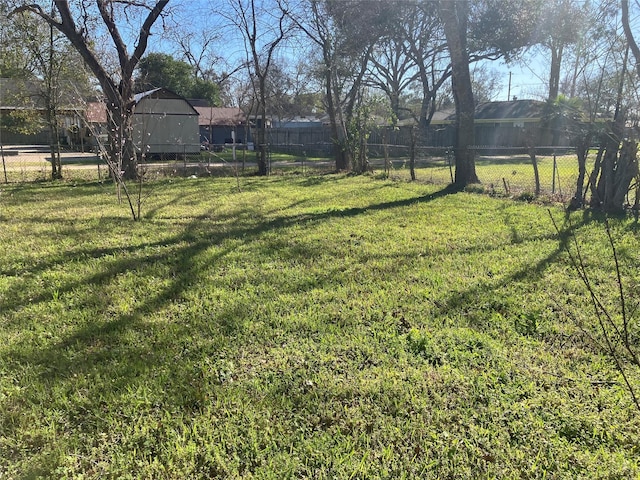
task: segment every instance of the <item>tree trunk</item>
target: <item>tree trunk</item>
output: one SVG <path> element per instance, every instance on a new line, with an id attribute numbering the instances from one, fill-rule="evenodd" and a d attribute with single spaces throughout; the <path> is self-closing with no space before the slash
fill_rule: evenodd
<path id="1" fill-rule="evenodd" d="M 390 96 L 390 103 L 391 103 L 390 107 L 393 114 L 397 117 L 399 116 L 400 108 L 400 85 L 394 85 L 393 90 Z"/>
<path id="2" fill-rule="evenodd" d="M 327 109 L 329 114 L 330 126 L 332 134 L 333 149 L 336 167 L 336 171 L 346 171 L 350 169 L 350 163 L 348 159 L 345 147 L 346 145 L 346 130 L 343 122 L 340 122 L 336 109 L 332 86 L 332 82 L 328 74 L 326 80 Z"/>
<path id="3" fill-rule="evenodd" d="M 129 106 L 121 106 L 121 99 L 107 101 L 107 106 L 109 126 L 108 131 L 109 138 L 108 155 L 109 153 L 110 166 L 117 178 L 130 179 L 136 179 L 138 175 L 138 163 L 137 154 L 133 139 L 132 111 Z"/>
<path id="4" fill-rule="evenodd" d="M 535 146 L 530 146 L 528 149 L 529 154 L 532 164 L 534 172 L 535 190 L 535 195 L 538 196 L 540 195 L 540 178 Z"/>
<path id="5" fill-rule="evenodd" d="M 598 189 L 598 185 L 600 182 L 600 175 L 602 168 L 602 161 L 605 151 L 605 146 L 601 145 L 596 156 L 592 173 L 590 174 L 589 183 L 589 189 L 591 193 L 590 206 L 591 208 L 595 208 L 599 207 L 602 201 L 602 196 Z"/>
<path id="6" fill-rule="evenodd" d="M 638 174 L 637 151 L 637 143 L 624 140 L 620 149 L 620 144 L 625 121 L 625 114 L 619 114 L 610 131 L 607 135 L 602 149 L 604 153 L 598 152 L 602 160 L 600 165 L 597 158 L 594 170 L 594 175 L 599 174 L 599 178 L 595 177 L 591 179 L 591 208 L 600 208 L 607 213 L 618 213 L 624 210 L 624 202 L 632 181 Z"/>
<path id="7" fill-rule="evenodd" d="M 53 113 L 53 120 L 49 120 L 49 127 L 51 139 L 50 145 L 51 165 L 52 169 L 51 172 L 51 177 L 53 180 L 62 179 L 62 171 L 60 151 L 59 132 L 57 121 L 57 116 Z"/>
<path id="8" fill-rule="evenodd" d="M 259 81 L 259 90 L 260 100 L 259 105 L 261 124 L 257 130 L 258 136 L 258 149 L 257 153 L 258 175 L 263 176 L 268 175 L 267 152 L 266 124 L 267 120 L 266 101 L 266 82 L 264 76 L 260 76 Z"/>
<path id="9" fill-rule="evenodd" d="M 622 18 L 621 20 L 629 48 L 630 48 L 636 60 L 636 70 L 639 76 L 640 74 L 640 48 L 637 43 L 630 25 L 629 12 L 629 0 L 621 0 Z"/>
<path id="10" fill-rule="evenodd" d="M 549 90 L 548 99 L 550 103 L 554 102 L 557 98 L 559 94 L 560 73 L 563 54 L 563 44 L 558 47 L 554 46 L 550 47 L 551 53 L 551 63 L 549 83 Z"/>
<path id="11" fill-rule="evenodd" d="M 384 175 L 387 179 L 390 175 L 390 168 L 389 145 L 389 128 L 385 127 L 382 132 L 383 134 L 383 143 L 384 165 Z"/>
<path id="12" fill-rule="evenodd" d="M 60 153 L 59 130 L 58 123 L 56 90 L 54 68 L 55 51 L 54 46 L 54 27 L 50 25 L 49 32 L 48 65 L 44 66 L 47 89 L 45 96 L 45 100 L 47 105 L 47 120 L 50 132 L 50 145 L 52 176 L 52 180 L 62 179 L 62 171 Z"/>
<path id="13" fill-rule="evenodd" d="M 49 146 L 51 159 L 51 179 L 54 180 L 62 179 L 62 171 L 60 155 L 59 130 L 58 123 L 57 111 L 54 104 L 52 88 L 50 86 L 46 95 L 45 96 L 45 102 L 47 103 L 46 116 L 46 122 L 49 130 L 50 142 Z"/>
<path id="14" fill-rule="evenodd" d="M 570 202 L 569 207 L 572 209 L 577 209 L 582 207 L 584 202 L 584 183 L 586 175 L 586 162 L 588 155 L 591 135 L 587 134 L 579 137 L 576 143 L 576 152 L 578 160 L 578 177 L 576 183 L 576 190 L 574 195 Z"/>
<path id="15" fill-rule="evenodd" d="M 409 164 L 410 170 L 410 177 L 412 181 L 416 180 L 415 166 L 416 162 L 416 156 L 417 134 L 418 126 L 414 125 L 411 130 L 410 160 Z"/>
<path id="16" fill-rule="evenodd" d="M 443 24 L 451 59 L 452 69 L 452 87 L 456 109 L 456 125 L 455 160 L 456 166 L 454 183 L 458 188 L 474 183 L 479 183 L 475 168 L 475 153 L 472 148 L 475 142 L 474 123 L 475 107 L 469 65 L 469 56 L 467 50 L 467 18 L 469 6 L 468 0 L 440 0 L 439 11 Z"/>
<path id="17" fill-rule="evenodd" d="M 609 213 L 618 213 L 624 211 L 624 206 L 627 195 L 629 191 L 631 182 L 638 176 L 638 164 L 637 157 L 638 145 L 635 141 L 624 140 L 618 156 L 615 169 L 615 174 L 612 191 L 604 205 L 604 210 Z"/>
<path id="18" fill-rule="evenodd" d="M 341 109 L 338 95 L 334 87 L 333 62 L 331 56 L 330 47 L 326 41 L 323 47 L 323 51 L 325 74 L 325 89 L 327 105 L 331 128 L 336 171 L 349 171 L 351 168 L 351 158 L 346 148 L 347 140 L 347 134 Z"/>

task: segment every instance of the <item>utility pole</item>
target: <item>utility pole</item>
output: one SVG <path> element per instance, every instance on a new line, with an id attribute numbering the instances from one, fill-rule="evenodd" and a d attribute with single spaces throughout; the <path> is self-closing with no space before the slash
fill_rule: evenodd
<path id="1" fill-rule="evenodd" d="M 508 90 L 507 101 L 511 101 L 511 94 L 510 96 L 512 78 L 512 73 L 510 70 L 509 75 Z"/>

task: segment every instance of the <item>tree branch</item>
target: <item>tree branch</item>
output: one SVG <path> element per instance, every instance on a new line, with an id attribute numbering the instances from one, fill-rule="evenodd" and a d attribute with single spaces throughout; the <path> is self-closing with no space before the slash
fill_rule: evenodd
<path id="1" fill-rule="evenodd" d="M 151 27 L 160 16 L 163 10 L 167 5 L 169 0 L 159 0 L 149 13 L 142 26 L 140 32 L 140 38 L 131 58 L 132 65 L 131 72 L 133 70 L 146 50 L 149 37 L 151 33 Z"/>
<path id="2" fill-rule="evenodd" d="M 622 23 L 626 38 L 630 48 L 636 60 L 636 70 L 640 76 L 640 48 L 636 42 L 630 27 L 629 16 L 629 0 L 621 0 L 622 10 Z"/>
<path id="3" fill-rule="evenodd" d="M 127 52 L 126 46 L 117 28 L 113 15 L 113 6 L 110 1 L 105 2 L 105 0 L 97 0 L 96 2 L 102 18 L 110 34 L 117 52 L 121 69 L 124 69 L 129 60 Z"/>

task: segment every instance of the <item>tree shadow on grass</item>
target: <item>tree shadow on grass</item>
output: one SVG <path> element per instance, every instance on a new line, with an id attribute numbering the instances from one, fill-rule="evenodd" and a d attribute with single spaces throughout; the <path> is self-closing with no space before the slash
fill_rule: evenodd
<path id="1" fill-rule="evenodd" d="M 353 207 L 341 209 L 334 209 L 323 212 L 311 214 L 305 214 L 300 216 L 300 220 L 311 220 L 315 221 L 334 218 L 354 217 L 368 212 L 372 212 L 404 207 L 433 201 L 446 196 L 460 192 L 459 188 L 453 185 L 450 185 L 434 193 L 417 197 L 374 204 L 363 207 Z"/>
<path id="2" fill-rule="evenodd" d="M 106 264 L 99 265 L 97 271 L 61 285 L 57 293 L 62 297 L 87 284 L 100 289 L 109 285 L 122 274 L 134 270 L 143 277 L 149 265 L 159 263 L 169 267 L 173 274 L 171 279 L 147 295 L 128 312 L 105 314 L 95 322 L 90 320 L 68 331 L 60 339 L 44 345 L 23 349 L 18 345 L 7 352 L 16 371 L 27 365 L 39 372 L 43 384 L 70 392 L 76 390 L 77 376 L 98 379 L 88 392 L 83 392 L 85 403 L 63 402 L 64 415 L 82 432 L 93 434 L 107 427 L 103 418 L 117 411 L 118 405 L 101 405 L 105 398 L 117 403 L 119 396 L 125 396 L 151 377 L 161 377 L 164 391 L 150 393 L 168 411 L 190 412 L 197 408 L 201 401 L 193 366 L 204 357 L 214 357 L 230 345 L 242 341 L 245 327 L 241 321 L 253 306 L 239 302 L 219 306 L 212 312 L 200 312 L 200 320 L 183 324 L 188 315 L 161 321 L 153 315 L 164 314 L 174 302 L 185 303 L 190 290 L 198 285 L 199 280 L 234 252 L 235 246 L 256 240 L 266 233 L 287 234 L 286 229 L 294 225 L 319 223 L 336 218 L 351 218 L 370 212 L 381 211 L 434 201 L 457 191 L 450 187 L 432 194 L 364 206 L 288 215 L 269 213 L 267 217 L 250 220 L 250 209 L 235 210 L 239 216 L 246 217 L 244 221 L 220 228 L 215 211 L 189 218 L 186 224 L 178 233 L 154 242 L 145 242 L 122 249 L 118 247 L 93 249 L 81 248 L 38 265 L 30 271 L 31 275 L 51 269 L 64 268 L 67 262 L 82 262 L 85 258 L 107 259 Z M 479 287 L 449 297 L 446 308 L 457 308 L 459 302 L 471 303 L 482 293 Z M 290 290 L 297 293 L 323 286 L 301 278 Z M 557 258 L 558 250 L 539 262 L 534 270 L 538 275 Z M 523 268 L 508 279 L 489 287 L 495 289 L 503 288 L 507 282 L 530 274 L 529 268 Z M 14 401 L 28 405 L 44 400 L 35 399 L 26 388 Z M 45 304 L 50 301 L 54 292 L 49 288 L 28 301 Z M 297 244 L 289 254 L 293 256 L 307 257 L 314 253 Z M 20 423 L 4 427 L 3 436 L 15 435 Z M 26 298 L 5 306 L 15 312 L 27 303 Z M 176 219 L 159 219 L 170 224 Z M 18 293 L 14 291 L 8 298 L 14 298 Z M 518 237 L 512 232 L 512 241 Z M 139 409 L 151 408 L 145 404 Z"/>
<path id="3" fill-rule="evenodd" d="M 55 258 L 41 261 L 28 267 L 10 268 L 0 271 L 4 275 L 29 277 L 53 269 L 64 268 L 68 263 L 83 262 L 88 258 L 97 259 L 113 257 L 108 266 L 93 274 L 73 282 L 67 282 L 61 286 L 43 289 L 38 295 L 25 298 L 22 292 L 24 287 L 18 284 L 5 290 L 3 311 L 12 312 L 27 304 L 31 305 L 50 301 L 53 295 L 64 295 L 83 285 L 104 286 L 119 275 L 132 270 L 144 269 L 146 265 L 165 261 L 168 252 L 177 259 L 171 263 L 181 273 L 172 283 L 179 286 L 188 279 L 196 277 L 197 272 L 191 271 L 190 260 L 212 246 L 219 245 L 228 240 L 233 240 L 246 242 L 262 234 L 287 228 L 294 225 L 321 222 L 329 219 L 354 217 L 365 213 L 404 207 L 425 202 L 429 202 L 456 192 L 454 187 L 450 186 L 431 194 L 359 207 L 335 208 L 321 212 L 303 213 L 292 215 L 282 215 L 256 222 L 236 223 L 233 227 L 219 230 L 217 225 L 210 222 L 219 215 L 212 211 L 208 214 L 192 218 L 184 231 L 176 235 L 153 242 L 144 242 L 124 247 L 90 248 L 83 248 L 63 253 Z M 246 218 L 251 217 L 251 209 L 233 211 L 236 216 Z M 95 235 L 104 229 L 104 225 L 99 224 L 93 227 Z M 144 254 L 145 250 L 160 250 L 152 254 Z M 172 294 L 178 294 L 181 288 L 173 288 Z M 184 245 L 173 252 L 171 246 Z M 86 235 L 92 235 L 91 228 L 84 231 Z M 225 219 L 230 219 L 234 214 L 225 214 Z M 112 219 L 119 222 L 127 222 L 121 219 Z M 37 220 L 46 224 L 48 220 Z M 140 253 L 139 259 L 134 257 Z M 164 297 L 170 299 L 170 294 Z"/>
<path id="4" fill-rule="evenodd" d="M 18 319 L 22 308 L 36 305 L 45 310 L 54 304 L 54 296 L 63 300 L 88 284 L 100 292 L 115 283 L 120 276 L 135 271 L 141 278 L 154 275 L 151 266 L 159 262 L 173 272 L 172 277 L 158 288 L 149 291 L 126 312 L 99 312 L 96 319 L 85 318 L 76 324 L 50 327 L 54 339 L 45 342 L 28 340 L 16 343 L 4 351 L 11 362 L 4 363 L 8 373 L 19 384 L 27 380 L 37 385 L 36 389 L 24 388 L 10 398 L 9 408 L 17 415 L 28 411 L 36 404 L 47 404 L 43 418 L 51 419 L 50 407 L 62 413 L 60 429 L 70 428 L 90 438 L 110 428 L 109 417 L 126 415 L 119 405 L 131 408 L 126 399 L 139 388 L 152 390 L 146 393 L 158 407 L 142 402 L 136 416 L 152 415 L 155 408 L 188 413 L 199 408 L 203 401 L 198 383 L 210 371 L 194 372 L 194 366 L 203 364 L 204 358 L 216 358 L 230 344 L 241 342 L 246 326 L 243 321 L 254 306 L 240 300 L 196 313 L 180 314 L 174 319 L 162 317 L 171 313 L 173 307 L 189 307 L 189 292 L 206 275 L 234 251 L 234 246 L 255 240 L 265 233 L 282 232 L 294 224 L 322 222 L 334 218 L 352 217 L 371 211 L 397 208 L 416 203 L 431 201 L 449 193 L 445 191 L 429 195 L 353 208 L 251 219 L 250 210 L 235 210 L 244 220 L 236 223 L 226 222 L 224 230 L 215 220 L 215 211 L 189 219 L 179 232 L 159 240 L 124 247 L 90 248 L 82 247 L 28 267 L 21 273 L 33 277 L 52 271 L 64 270 L 69 264 L 98 260 L 97 270 L 69 280 L 62 277 L 57 288 L 46 284 L 33 299 L 20 294 L 21 285 L 17 285 L 4 292 L 9 302 L 3 303 L 3 312 Z M 48 449 L 24 444 L 21 451 L 4 461 L 17 461 L 24 456 L 39 455 Z M 2 435 L 7 438 L 15 437 L 23 426 L 20 421 L 2 423 Z M 319 287 L 306 279 L 299 279 L 297 285 L 290 288 L 298 293 Z M 82 233 L 88 235 L 100 233 L 105 226 L 98 224 Z M 292 254 L 308 257 L 310 252 L 298 247 Z M 25 369 L 32 373 L 23 378 Z M 118 299 L 108 299 L 110 305 Z M 40 320 L 31 318 L 34 325 Z"/>
<path id="5" fill-rule="evenodd" d="M 312 187 L 321 185 L 325 185 L 329 183 L 333 184 L 339 181 L 339 178 L 334 174 L 315 174 L 300 180 L 299 185 L 306 187 Z"/>
<path id="6" fill-rule="evenodd" d="M 120 275 L 133 271 L 143 277 L 148 266 L 159 262 L 175 273 L 170 281 L 134 306 L 132 311 L 122 314 L 103 315 L 103 320 L 93 321 L 89 320 L 47 347 L 35 350 L 27 349 L 27 353 L 17 346 L 9 352 L 15 361 L 36 366 L 46 372 L 50 379 L 65 381 L 71 369 L 80 367 L 86 370 L 99 370 L 104 350 L 95 348 L 96 342 L 114 345 L 132 329 L 144 329 L 148 318 L 184 296 L 194 285 L 210 265 L 214 265 L 232 252 L 232 247 L 223 247 L 226 241 L 247 242 L 269 232 L 277 232 L 294 225 L 319 222 L 334 218 L 353 217 L 367 212 L 398 208 L 414 204 L 432 201 L 455 192 L 450 187 L 432 194 L 365 206 L 280 216 L 262 221 L 236 224 L 230 228 L 222 229 L 210 220 L 216 213 L 192 218 L 184 230 L 168 238 L 126 247 L 113 247 L 92 249 L 81 248 L 25 269 L 21 274 L 33 276 L 49 270 L 63 269 L 68 263 L 83 262 L 88 258 L 107 259 L 106 265 L 100 265 L 97 271 L 78 279 L 62 282 L 57 287 L 47 286 L 36 295 L 28 298 L 21 294 L 22 285 L 17 285 L 5 291 L 5 298 L 10 299 L 3 304 L 3 313 L 16 313 L 27 305 L 48 304 L 55 297 L 62 298 L 87 284 L 100 291 L 111 284 Z M 233 318 L 233 311 L 211 319 L 224 321 L 219 330 L 223 335 L 231 337 L 237 334 L 238 325 L 223 320 Z M 218 252 L 207 254 L 207 266 L 200 265 L 198 258 L 212 247 L 222 247 Z M 297 255 L 310 255 L 309 251 L 295 250 Z M 67 354 L 70 349 L 75 350 L 71 360 Z M 301 288 L 314 288 L 305 281 Z M 95 225 L 95 235 L 100 231 L 101 225 Z"/>
<path id="7" fill-rule="evenodd" d="M 593 218 L 587 214 L 578 222 L 572 222 L 565 216 L 559 233 L 553 232 L 541 237 L 527 239 L 526 242 L 534 245 L 540 240 L 557 240 L 558 244 L 551 252 L 533 264 L 526 264 L 516 271 L 505 277 L 498 279 L 493 275 L 488 276 L 486 281 L 480 282 L 476 285 L 463 291 L 454 291 L 442 302 L 438 302 L 437 309 L 439 315 L 449 316 L 454 312 L 463 313 L 473 327 L 480 328 L 484 325 L 474 324 L 474 315 L 490 313 L 482 310 L 494 310 L 506 316 L 513 313 L 508 311 L 510 307 L 501 301 L 504 297 L 503 292 L 507 291 L 515 283 L 526 281 L 530 282 L 542 279 L 545 271 L 560 260 L 572 240 L 573 236 L 582 228 L 593 221 L 599 221 L 597 216 Z M 510 225 L 511 239 L 512 243 L 523 243 L 522 236 L 513 225 Z M 493 305 L 484 305 L 483 299 L 494 299 Z M 509 220 L 505 217 L 505 223 L 509 226 Z"/>

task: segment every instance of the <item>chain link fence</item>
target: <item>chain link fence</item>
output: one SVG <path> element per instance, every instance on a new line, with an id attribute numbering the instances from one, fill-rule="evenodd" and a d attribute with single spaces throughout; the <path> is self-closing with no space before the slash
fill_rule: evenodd
<path id="1" fill-rule="evenodd" d="M 511 147 L 495 147 L 473 146 L 477 176 L 485 191 L 500 195 L 513 196 L 546 195 L 562 200 L 570 199 L 575 194 L 578 175 L 578 162 L 575 150 L 569 147 L 540 147 L 532 149 Z M 416 180 L 445 185 L 453 183 L 455 176 L 455 156 L 452 148 L 427 147 L 414 147 L 412 152 L 411 146 L 374 144 L 368 146 L 368 168 L 375 173 L 386 173 L 390 176 L 402 179 L 410 178 L 411 159 L 413 156 Z M 588 173 L 593 165 L 594 154 L 589 157 L 587 168 Z"/>
<path id="2" fill-rule="evenodd" d="M 495 193 L 513 196 L 543 195 L 550 196 L 563 200 L 568 200 L 575 194 L 578 175 L 578 160 L 574 149 L 557 147 L 515 148 L 474 147 L 476 165 L 476 169 L 479 179 L 486 188 Z"/>
<path id="3" fill-rule="evenodd" d="M 574 149 L 569 147 L 539 147 L 533 148 L 473 146 L 477 175 L 484 190 L 497 195 L 529 197 L 541 195 L 564 201 L 570 199 L 575 193 L 578 174 L 578 160 Z M 375 144 L 368 144 L 367 149 L 367 167 L 369 172 L 399 179 L 410 179 L 412 157 L 417 180 L 444 185 L 453 183 L 455 176 L 455 156 L 452 148 Z M 145 159 L 140 165 L 146 171 L 184 176 L 199 175 L 245 175 L 255 173 L 258 152 L 245 144 L 226 145 L 217 151 L 203 151 L 198 154 L 186 153 L 160 156 L 155 155 Z M 310 144 L 269 144 L 266 150 L 268 170 L 273 175 L 292 173 L 307 174 L 323 174 L 335 171 L 335 161 L 332 156 L 333 145 L 325 142 Z M 595 154 L 590 157 L 586 169 L 590 172 Z"/>
<path id="4" fill-rule="evenodd" d="M 536 149 L 487 147 L 473 146 L 477 174 L 484 190 L 498 195 L 513 196 L 533 196 L 537 194 L 552 197 L 565 202 L 575 194 L 578 174 L 577 156 L 572 148 L 540 147 Z M 194 153 L 194 146 L 182 146 L 184 150 L 177 150 L 164 154 L 149 154 L 140 160 L 140 169 L 146 175 L 204 176 L 249 175 L 256 173 L 257 153 L 250 144 L 225 145 L 215 150 L 198 150 Z M 368 144 L 367 149 L 367 167 L 369 172 L 398 179 L 409 179 L 413 157 L 416 180 L 444 185 L 452 183 L 455 177 L 455 160 L 452 148 L 427 147 L 400 145 Z M 335 161 L 332 157 L 333 144 L 323 142 L 313 144 L 270 144 L 266 152 L 269 172 L 274 175 L 292 173 L 308 175 L 335 172 Z M 3 174 L 5 181 L 13 182 L 46 179 L 50 173 L 50 154 L 46 148 L 31 151 L 23 147 L 6 148 Z M 108 168 L 97 153 L 65 152 L 63 156 L 63 173 L 90 178 L 108 178 Z M 587 177 L 593 166 L 595 154 L 590 155 L 587 164 Z"/>

